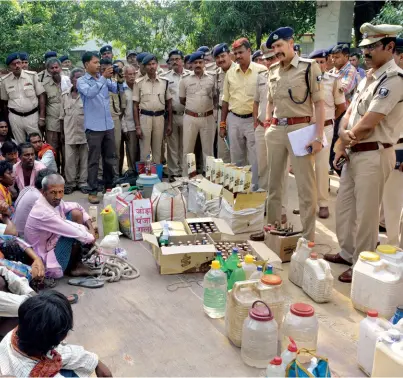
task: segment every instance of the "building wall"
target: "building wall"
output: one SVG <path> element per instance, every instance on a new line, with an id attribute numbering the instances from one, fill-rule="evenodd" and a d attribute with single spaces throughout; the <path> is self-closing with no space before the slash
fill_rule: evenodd
<path id="1" fill-rule="evenodd" d="M 352 30 L 353 26 L 354 1 L 317 1 L 315 33 L 315 49 L 329 48 L 341 42 L 351 43 Z"/>

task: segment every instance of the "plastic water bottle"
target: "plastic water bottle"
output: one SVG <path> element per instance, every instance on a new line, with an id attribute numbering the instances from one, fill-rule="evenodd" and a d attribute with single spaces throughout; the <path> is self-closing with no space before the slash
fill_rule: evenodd
<path id="1" fill-rule="evenodd" d="M 254 272 L 252 274 L 249 279 L 252 280 L 260 280 L 260 279 L 263 275 L 263 270 L 262 266 L 257 266 L 257 270 Z"/>
<path id="2" fill-rule="evenodd" d="M 246 280 L 250 279 L 250 277 L 256 270 L 256 266 L 254 263 L 254 259 L 252 255 L 248 254 L 247 254 L 244 259 L 244 263 L 242 263 L 243 270 L 245 271 Z"/>
<path id="3" fill-rule="evenodd" d="M 246 279 L 246 277 L 244 269 L 243 270 L 242 266 L 240 262 L 237 267 L 232 273 L 228 282 L 228 290 L 232 290 L 234 283 L 240 281 L 245 281 Z"/>
<path id="4" fill-rule="evenodd" d="M 396 311 L 394 315 L 391 320 L 391 323 L 394 325 L 398 323 L 403 317 L 403 305 L 399 305 L 398 307 L 397 305 Z"/>
<path id="5" fill-rule="evenodd" d="M 289 336 L 290 342 L 290 343 L 287 348 L 281 355 L 283 368 L 284 368 L 285 371 L 289 363 L 296 359 L 297 353 L 297 347 L 294 340 L 290 337 Z"/>
<path id="6" fill-rule="evenodd" d="M 165 222 L 163 226 L 163 230 L 159 240 L 160 244 L 160 246 L 167 246 L 169 243 L 169 227 L 168 223 Z"/>
<path id="7" fill-rule="evenodd" d="M 238 248 L 234 247 L 233 246 L 232 253 L 228 258 L 226 263 L 227 267 L 228 270 L 233 271 L 236 269 L 238 264 L 240 263 L 238 255 Z"/>
<path id="8" fill-rule="evenodd" d="M 269 274 L 273 274 L 273 266 L 269 264 L 269 265 L 266 266 L 266 271 L 265 269 L 264 275 Z"/>
<path id="9" fill-rule="evenodd" d="M 218 251 L 216 253 L 216 260 L 219 261 L 220 265 L 220 269 L 225 273 L 227 273 L 227 268 L 226 263 L 222 256 L 222 253 Z"/>
<path id="10" fill-rule="evenodd" d="M 266 373 L 266 377 L 270 378 L 273 377 L 277 377 L 284 378 L 285 376 L 285 370 L 282 365 L 282 361 L 281 357 L 275 357 L 270 363 L 267 368 Z"/>
<path id="11" fill-rule="evenodd" d="M 204 311 L 209 317 L 214 318 L 221 318 L 225 316 L 226 305 L 227 289 L 227 277 L 225 273 L 220 269 L 220 265 L 219 261 L 215 260 L 211 263 L 211 268 L 204 277 L 204 281 L 203 285 L 204 291 L 203 301 Z"/>
<path id="12" fill-rule="evenodd" d="M 145 167 L 145 171 L 146 175 L 151 175 L 152 158 L 152 155 L 150 154 L 148 154 L 146 158 Z"/>

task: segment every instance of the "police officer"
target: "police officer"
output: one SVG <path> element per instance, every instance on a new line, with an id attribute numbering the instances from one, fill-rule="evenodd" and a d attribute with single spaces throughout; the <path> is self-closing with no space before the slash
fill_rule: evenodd
<path id="1" fill-rule="evenodd" d="M 181 176 L 182 170 L 181 166 L 183 157 L 183 123 L 184 105 L 180 103 L 179 94 L 179 83 L 183 75 L 189 74 L 191 72 L 185 69 L 184 70 L 183 55 L 181 50 L 175 49 L 169 52 L 169 60 L 173 68 L 161 76 L 169 81 L 169 85 L 168 88 L 172 97 L 172 111 L 173 115 L 172 120 L 172 134 L 167 139 L 167 162 L 170 181 L 174 181 L 174 176 L 178 177 Z"/>
<path id="2" fill-rule="evenodd" d="M 184 57 L 184 63 L 185 69 L 190 70 L 188 71 L 192 71 L 193 70 L 192 65 L 189 61 L 191 54 L 189 54 Z"/>
<path id="3" fill-rule="evenodd" d="M 309 56 L 310 59 L 315 59 L 322 71 L 322 83 L 324 94 L 325 119 L 324 128 L 324 134 L 329 144 L 322 149 L 319 153 L 315 154 L 315 168 L 316 184 L 318 197 L 319 217 L 325 219 L 329 217 L 328 201 L 329 197 L 328 171 L 329 165 L 330 143 L 333 138 L 334 124 L 334 120 L 338 118 L 344 113 L 346 109 L 344 92 L 341 86 L 341 83 L 337 75 L 326 72 L 328 53 L 324 48 L 313 52 Z"/>
<path id="4" fill-rule="evenodd" d="M 264 61 L 263 54 L 262 50 L 258 50 L 254 52 L 252 56 L 252 62 L 259 64 L 264 64 Z"/>
<path id="5" fill-rule="evenodd" d="M 314 155 L 322 150 L 324 118 L 323 92 L 320 85 L 321 79 L 321 72 L 317 63 L 313 60 L 301 58 L 294 51 L 293 29 L 289 27 L 282 27 L 271 33 L 266 43 L 267 47 L 274 49 L 279 62 L 271 66 L 269 70 L 268 82 L 269 88 L 265 123 L 268 127 L 265 134 L 268 157 L 269 182 L 267 215 L 269 224 L 280 220 L 282 199 L 282 193 L 284 182 L 284 171 L 287 167 L 288 156 L 290 156 L 295 176 L 297 186 L 303 231 L 303 238 L 313 241 L 315 237 L 316 184 L 313 165 Z M 312 141 L 307 145 L 307 155 L 295 157 L 287 133 L 305 128 L 312 123 L 313 107 L 315 107 L 316 121 L 316 131 Z"/>
<path id="6" fill-rule="evenodd" d="M 399 221 L 403 206 L 403 190 L 396 190 L 396 188 L 403 188 L 403 130 L 401 130 L 399 139 L 397 143 L 394 147 L 396 151 L 396 164 L 395 169 L 391 172 L 385 185 L 383 199 L 380 216 L 381 220 L 380 224 L 385 227 L 388 238 L 388 243 L 391 245 L 399 245 Z M 403 38 L 396 38 L 396 50 L 394 54 L 394 59 L 397 65 L 403 70 Z M 401 239 L 403 242 L 403 238 L 401 235 Z"/>
<path id="7" fill-rule="evenodd" d="M 46 65 L 46 70 L 39 77 L 42 83 L 46 93 L 46 141 L 56 150 L 56 163 L 61 172 L 64 170 L 62 166 L 64 155 L 64 144 L 62 141 L 62 136 L 60 124 L 60 117 L 61 97 L 63 89 L 62 90 L 61 64 L 60 60 L 55 57 L 47 58 Z"/>
<path id="8" fill-rule="evenodd" d="M 295 53 L 299 56 L 301 56 L 301 46 L 298 44 L 294 44 L 294 49 Z"/>
<path id="9" fill-rule="evenodd" d="M 198 52 L 202 52 L 204 54 L 205 64 L 205 70 L 211 72 L 215 72 L 217 68 L 216 64 L 213 59 L 212 52 L 207 46 L 202 46 L 197 49 Z"/>
<path id="10" fill-rule="evenodd" d="M 215 125 L 213 113 L 215 94 L 215 77 L 205 70 L 204 52 L 198 51 L 191 55 L 189 62 L 193 64 L 194 71 L 183 76 L 179 85 L 179 93 L 180 101 L 185 107 L 183 123 L 183 176 L 187 175 L 186 164 L 186 154 L 194 152 L 197 135 L 200 135 L 203 157 L 204 171 L 207 156 L 213 156 L 213 149 L 215 133 Z"/>
<path id="11" fill-rule="evenodd" d="M 235 41 L 232 46 L 238 65 L 232 68 L 226 73 L 224 82 L 222 107 L 220 127 L 220 135 L 223 139 L 227 133 L 227 125 L 228 123 L 230 146 L 231 162 L 239 166 L 244 166 L 248 164 L 252 165 L 252 184 L 253 190 L 258 189 L 258 165 L 255 144 L 255 139 L 253 123 L 253 106 L 257 83 L 257 77 L 259 73 L 267 70 L 265 66 L 251 62 L 251 50 L 249 42 L 245 37 Z"/>
<path id="12" fill-rule="evenodd" d="M 341 250 L 337 255 L 325 255 L 325 259 L 332 262 L 348 265 L 355 264 L 361 251 L 374 251 L 378 240 L 379 208 L 382 200 L 384 185 L 395 165 L 396 157 L 393 146 L 399 139 L 401 122 L 403 115 L 403 70 L 396 65 L 393 56 L 396 46 L 396 35 L 402 31 L 403 27 L 395 25 L 373 25 L 366 23 L 360 27 L 364 39 L 359 43 L 366 58 L 371 60 L 372 71 L 360 83 L 350 106 L 340 123 L 339 138 L 334 162 L 336 166 L 342 157 L 349 161 L 343 166 L 336 206 L 336 232 Z M 338 277 L 341 282 L 352 282 L 352 268 L 350 268 Z"/>
<path id="13" fill-rule="evenodd" d="M 24 70 L 28 70 L 29 68 L 29 54 L 25 52 L 20 52 L 19 55 L 20 55 L 21 65 L 21 69 Z"/>
<path id="14" fill-rule="evenodd" d="M 110 59 L 112 62 L 113 58 L 113 54 L 112 47 L 111 45 L 106 45 L 102 47 L 101 46 L 100 52 L 101 58 L 104 59 Z"/>
<path id="15" fill-rule="evenodd" d="M 142 64 L 146 70 L 146 75 L 140 78 L 136 79 L 133 89 L 134 112 L 133 116 L 135 124 L 137 136 L 140 140 L 140 156 L 142 161 L 146 161 L 147 156 L 152 152 L 153 161 L 158 165 L 161 161 L 161 149 L 164 133 L 164 114 L 166 108 L 168 113 L 168 126 L 166 132 L 167 136 L 171 135 L 172 131 L 172 97 L 168 87 L 169 81 L 157 74 L 158 61 L 155 55 L 149 54 L 143 59 Z"/>
<path id="16" fill-rule="evenodd" d="M 143 59 L 150 54 L 147 52 L 142 52 L 137 55 L 137 62 L 139 66 L 139 71 L 137 75 L 137 79 L 138 78 L 145 76 L 146 74 L 145 66 L 142 63 Z"/>
<path id="17" fill-rule="evenodd" d="M 68 56 L 66 55 L 64 55 L 59 58 L 59 59 L 62 65 L 62 74 L 66 76 L 70 77 L 70 71 L 72 68 L 72 63 Z"/>
<path id="18" fill-rule="evenodd" d="M 217 118 L 220 122 L 221 118 L 222 101 L 224 82 L 225 76 L 229 69 L 237 65 L 231 60 L 230 53 L 230 49 L 226 43 L 221 43 L 216 46 L 213 51 L 213 55 L 215 59 L 216 63 L 218 67 L 216 71 L 216 89 L 218 97 L 218 113 Z M 220 158 L 226 163 L 230 163 L 231 160 L 228 142 L 226 144 L 225 140 L 218 135 L 217 146 L 218 154 L 218 158 Z M 219 132 L 219 121 L 218 123 L 218 134 Z"/>
<path id="19" fill-rule="evenodd" d="M 13 53 L 7 56 L 6 61 L 10 73 L 3 77 L 0 85 L 1 91 L 1 98 L 3 105 L 4 114 L 8 113 L 8 117 L 15 140 L 19 143 L 25 143 L 28 134 L 38 131 L 39 118 L 45 121 L 45 90 L 42 85 L 38 80 L 38 76 L 35 72 L 27 71 L 21 69 L 21 62 L 19 53 Z"/>

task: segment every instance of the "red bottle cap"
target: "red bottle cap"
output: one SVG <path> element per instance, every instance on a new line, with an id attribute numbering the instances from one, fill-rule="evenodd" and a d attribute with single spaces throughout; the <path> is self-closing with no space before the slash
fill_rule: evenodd
<path id="1" fill-rule="evenodd" d="M 296 303 L 292 305 L 291 304 L 290 309 L 291 313 L 297 316 L 302 317 L 309 317 L 313 316 L 315 312 L 313 307 L 310 305 L 302 303 Z"/>
<path id="2" fill-rule="evenodd" d="M 282 358 L 280 357 L 275 357 L 271 362 L 270 360 L 270 364 L 273 365 L 277 365 L 277 366 L 282 364 Z"/>
<path id="3" fill-rule="evenodd" d="M 289 337 L 290 341 L 290 344 L 288 346 L 288 351 L 293 352 L 295 352 L 296 353 L 298 349 L 297 348 L 295 341 L 294 342 L 293 338 Z"/>
<path id="4" fill-rule="evenodd" d="M 317 253 L 313 252 L 311 253 L 310 254 L 310 258 L 313 260 L 317 260 L 318 256 Z"/>
<path id="5" fill-rule="evenodd" d="M 367 313 L 368 316 L 371 317 L 378 317 L 378 312 L 375 310 L 368 310 Z"/>

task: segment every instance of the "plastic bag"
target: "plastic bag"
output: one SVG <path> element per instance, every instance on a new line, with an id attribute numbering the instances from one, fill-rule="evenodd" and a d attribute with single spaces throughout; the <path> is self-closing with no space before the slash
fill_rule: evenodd
<path id="1" fill-rule="evenodd" d="M 329 366 L 328 359 L 314 354 L 310 352 L 306 349 L 302 349 L 298 351 L 298 355 L 302 351 L 306 352 L 310 354 L 317 359 L 317 364 L 315 368 L 310 372 L 298 361 L 298 357 L 288 364 L 286 368 L 286 372 L 285 377 L 311 377 L 326 378 L 331 377 L 330 367 Z"/>
<path id="2" fill-rule="evenodd" d="M 153 191 L 151 199 L 153 206 L 154 222 L 166 220 L 173 221 L 181 221 L 186 218 L 186 201 L 183 195 L 178 188 L 174 188 L 169 184 L 164 182 L 154 185 Z"/>

